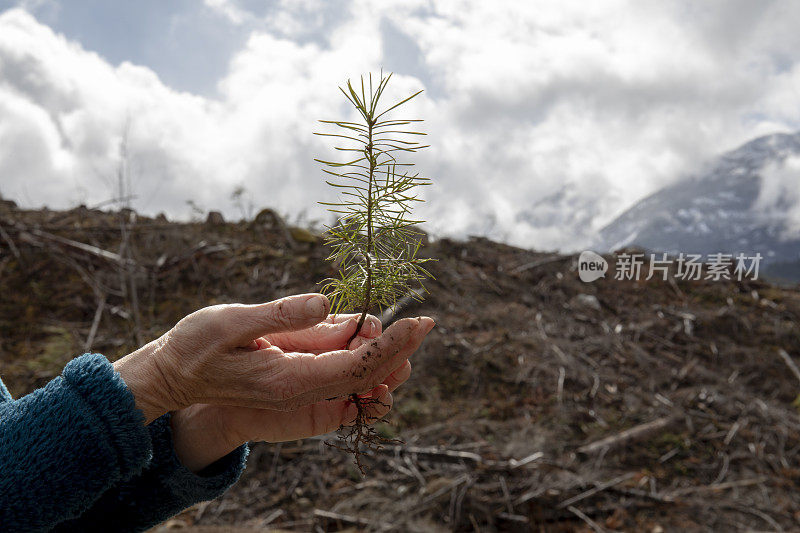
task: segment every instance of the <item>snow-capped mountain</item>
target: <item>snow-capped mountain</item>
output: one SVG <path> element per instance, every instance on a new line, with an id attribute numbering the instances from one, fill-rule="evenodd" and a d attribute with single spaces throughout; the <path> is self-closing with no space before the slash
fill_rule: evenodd
<path id="1" fill-rule="evenodd" d="M 663 189 L 640 201 L 601 230 L 596 248 L 605 252 L 631 245 L 639 246 L 648 250 L 673 253 L 761 253 L 765 272 L 789 279 L 800 279 L 800 133 L 769 135 L 755 139 L 713 161 L 702 171 Z"/>

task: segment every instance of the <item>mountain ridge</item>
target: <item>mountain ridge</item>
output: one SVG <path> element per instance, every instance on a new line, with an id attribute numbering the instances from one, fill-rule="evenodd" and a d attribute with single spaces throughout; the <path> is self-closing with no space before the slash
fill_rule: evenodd
<path id="1" fill-rule="evenodd" d="M 791 191 L 777 174 L 787 168 L 787 160 L 800 157 L 800 132 L 791 134 L 779 133 L 758 137 L 712 160 L 699 171 L 642 199 L 602 229 L 594 245 L 602 253 L 630 246 L 638 246 L 655 252 L 680 253 L 733 253 L 762 254 L 765 271 L 777 276 L 795 280 L 800 279 L 800 231 L 792 227 L 792 209 L 796 208 L 790 196 Z M 770 205 L 768 196 L 774 196 Z"/>

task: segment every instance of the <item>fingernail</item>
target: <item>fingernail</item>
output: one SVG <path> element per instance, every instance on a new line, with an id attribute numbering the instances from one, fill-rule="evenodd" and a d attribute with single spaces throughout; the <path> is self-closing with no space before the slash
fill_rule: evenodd
<path id="1" fill-rule="evenodd" d="M 338 328 L 341 330 L 347 330 L 355 321 L 356 320 L 351 318 L 343 322 L 339 323 Z"/>
<path id="2" fill-rule="evenodd" d="M 305 305 L 305 309 L 308 315 L 313 316 L 318 316 L 322 315 L 326 313 L 326 305 L 324 297 L 320 296 L 312 296 L 306 301 Z"/>
<path id="3" fill-rule="evenodd" d="M 370 336 L 374 336 L 375 335 L 377 331 L 377 327 L 375 323 L 371 321 L 370 324 Z"/>

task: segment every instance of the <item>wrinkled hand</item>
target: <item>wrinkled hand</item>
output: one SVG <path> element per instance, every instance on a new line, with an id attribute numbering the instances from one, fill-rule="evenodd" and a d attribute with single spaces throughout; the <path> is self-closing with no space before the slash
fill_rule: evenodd
<path id="1" fill-rule="evenodd" d="M 382 336 L 352 350 L 338 349 L 317 354 L 297 351 L 286 352 L 265 340 L 269 337 L 281 339 L 290 351 L 307 333 L 294 340 L 287 332 L 304 330 L 318 324 L 328 316 L 329 302 L 321 294 L 292 296 L 260 305 L 221 305 L 204 308 L 187 316 L 162 337 L 115 363 L 115 367 L 131 389 L 148 422 L 163 413 L 184 408 L 196 403 L 291 410 L 331 397 L 343 396 L 353 392 L 366 393 L 382 382 L 406 357 L 399 355 L 420 323 L 418 319 L 404 319 L 395 323 Z"/>
<path id="2" fill-rule="evenodd" d="M 257 305 L 222 305 L 205 308 L 186 317 L 162 337 L 120 360 L 114 364 L 133 394 L 148 423 L 167 411 L 177 411 L 172 427 L 203 427 L 205 434 L 217 444 L 251 440 L 285 440 L 328 432 L 351 419 L 356 408 L 345 399 L 351 393 L 368 394 L 386 404 L 370 415 L 381 417 L 391 404 L 390 390 L 406 380 L 411 367 L 406 361 L 434 325 L 429 318 L 399 320 L 380 336 L 380 323 L 372 316 L 348 350 L 343 345 L 355 331 L 356 323 L 352 315 L 328 318 L 329 303 L 323 295 L 306 294 Z M 181 439 L 179 430 L 174 436 L 177 451 Z M 329 402 L 325 398 L 343 398 Z"/>
<path id="3" fill-rule="evenodd" d="M 183 462 L 189 467 L 200 468 L 247 441 L 262 441 L 277 442 L 305 438 L 330 432 L 341 426 L 352 424 L 356 416 L 356 406 L 347 398 L 318 401 L 291 411 L 278 411 L 257 408 L 207 405 L 194 405 L 173 415 L 173 427 L 192 427 L 219 428 L 210 434 L 222 435 L 213 442 L 198 446 L 196 437 L 176 438 L 176 449 Z M 294 350 L 315 353 L 322 353 L 343 348 L 355 331 L 359 315 L 331 315 L 323 322 L 311 328 L 289 333 L 269 335 L 255 340 L 253 348 L 265 349 L 269 344 L 272 350 Z M 391 392 L 410 377 L 411 367 L 408 357 L 415 351 L 434 324 L 430 318 L 420 318 L 420 323 L 398 354 L 402 361 L 381 383 L 364 396 L 376 399 L 380 402 L 369 407 L 368 414 L 370 419 L 377 420 L 387 414 L 393 404 Z M 349 348 L 367 345 L 381 334 L 381 324 L 377 318 L 370 315 Z M 221 440 L 225 443 L 220 447 Z"/>
<path id="4" fill-rule="evenodd" d="M 221 408 L 221 419 L 225 421 L 229 434 L 238 436 L 236 440 L 242 442 L 252 440 L 279 441 L 299 439 L 326 433 L 353 422 L 356 415 L 356 406 L 348 398 L 326 399 L 287 412 L 248 408 Z M 329 316 L 325 322 L 302 331 L 273 335 L 258 339 L 257 343 L 271 343 L 273 350 L 301 350 L 307 352 L 326 352 L 344 348 L 346 342 L 356 331 L 358 315 Z M 411 372 L 411 366 L 408 358 L 419 346 L 427 333 L 433 326 L 433 320 L 422 317 L 394 359 L 396 365 L 382 381 L 367 392 L 367 396 L 381 402 L 370 406 L 369 417 L 378 420 L 390 410 L 392 403 L 391 392 L 407 380 Z M 378 338 L 381 332 L 380 320 L 370 315 L 361 330 L 360 335 L 351 343 L 351 347 L 374 346 L 381 342 Z"/>

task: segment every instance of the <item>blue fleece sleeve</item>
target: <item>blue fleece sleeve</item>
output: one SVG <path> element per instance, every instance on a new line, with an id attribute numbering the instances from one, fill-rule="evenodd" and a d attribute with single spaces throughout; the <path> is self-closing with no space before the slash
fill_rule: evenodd
<path id="1" fill-rule="evenodd" d="M 58 523 L 81 515 L 109 488 L 140 473 L 150 461 L 152 454 L 151 437 L 141 412 L 135 408 L 134 398 L 110 363 L 100 354 L 87 354 L 71 361 L 60 376 L 41 388 L 15 401 L 8 399 L 0 404 L 0 529 L 6 532 L 50 530 Z"/>
<path id="2" fill-rule="evenodd" d="M 153 446 L 153 459 L 140 475 L 109 490 L 86 512 L 79 518 L 59 524 L 54 531 L 60 533 L 72 532 L 143 531 L 163 521 L 196 503 L 217 498 L 238 479 L 244 467 L 248 450 L 246 444 L 197 473 L 191 472 L 181 464 L 174 451 L 169 413 L 156 420 L 148 426 Z"/>

